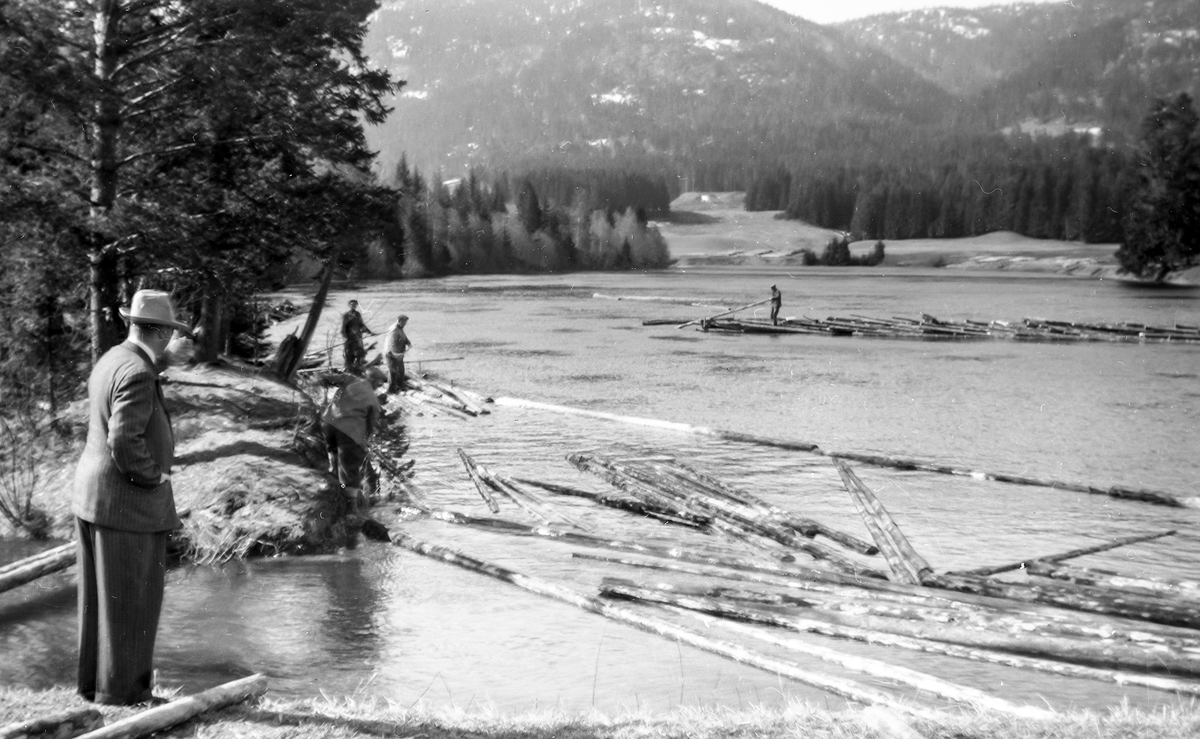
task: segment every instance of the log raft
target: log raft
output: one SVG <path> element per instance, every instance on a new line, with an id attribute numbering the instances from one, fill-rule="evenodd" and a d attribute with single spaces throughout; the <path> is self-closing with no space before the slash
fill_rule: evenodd
<path id="1" fill-rule="evenodd" d="M 854 315 L 846 317 L 832 316 L 822 319 L 804 317 L 783 319 L 777 324 L 760 319 L 730 317 L 732 313 L 752 306 L 745 307 L 679 325 L 699 324 L 702 330 L 735 333 L 801 334 L 849 337 L 930 340 L 989 340 L 1160 343 L 1200 343 L 1200 330 L 1189 325 L 1153 326 L 1130 322 L 1102 324 L 1058 321 L 1038 318 L 1025 318 L 1018 322 L 995 320 L 989 322 L 944 320 L 924 313 L 919 319 L 901 317 L 883 318 Z"/>

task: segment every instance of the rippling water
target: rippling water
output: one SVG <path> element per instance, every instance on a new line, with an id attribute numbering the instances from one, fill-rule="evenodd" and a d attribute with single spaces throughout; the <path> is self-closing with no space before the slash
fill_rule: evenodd
<path id="1" fill-rule="evenodd" d="M 1200 290 L 1139 290 L 1108 282 L 985 273 L 807 269 L 794 273 L 749 269 L 703 269 L 649 273 L 467 278 L 371 285 L 334 295 L 317 340 L 334 342 L 337 311 L 356 296 L 371 327 L 383 331 L 398 312 L 410 316 L 411 358 L 464 357 L 425 367 L 483 393 L 818 443 L 824 448 L 918 457 L 961 467 L 1104 485 L 1120 484 L 1199 496 L 1200 346 L 910 341 L 800 336 L 733 336 L 641 324 L 646 318 L 694 318 L 764 298 L 772 281 L 784 292 L 784 316 L 866 315 L 1018 320 L 1024 316 L 1086 321 L 1199 322 Z M 257 561 L 221 569 L 188 569 L 171 573 L 157 659 L 163 683 L 197 689 L 253 671 L 267 671 L 274 695 L 372 694 L 406 705 L 615 711 L 703 704 L 772 704 L 789 695 L 839 707 L 840 699 L 394 548 L 371 543 L 338 555 Z M 487 516 L 455 453 L 459 446 L 498 472 L 603 490 L 602 483 L 575 471 L 564 458 L 576 450 L 653 449 L 674 455 L 792 511 L 865 535 L 834 469 L 822 457 L 542 411 L 503 407 L 480 419 L 415 418 L 408 424 L 419 487 L 440 506 Z M 1103 497 L 928 474 L 860 467 L 858 473 L 877 493 L 916 547 L 938 569 L 978 567 L 1174 527 L 1178 535 L 1078 561 L 1124 572 L 1200 579 L 1199 511 L 1164 508 Z M 70 683 L 74 669 L 74 601 L 67 574 L 0 596 L 0 683 Z M 919 669 L 1020 702 L 1052 706 L 1175 705 L 1179 699 L 1169 694 L 1059 678 L 926 655 L 809 637 L 809 641 Z M 573 559 L 566 545 L 471 531 L 430 520 L 401 524 L 413 535 L 586 591 L 606 575 L 654 580 L 648 573 Z M 555 499 L 573 518 L 623 539 L 674 541 L 677 532 L 578 500 Z M 787 656 L 808 669 L 839 674 L 824 663 Z"/>

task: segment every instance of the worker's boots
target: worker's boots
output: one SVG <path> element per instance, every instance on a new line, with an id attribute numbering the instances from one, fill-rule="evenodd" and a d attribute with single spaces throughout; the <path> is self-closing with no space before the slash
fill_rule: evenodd
<path id="1" fill-rule="evenodd" d="M 343 487 L 342 491 L 347 505 L 345 518 L 346 534 L 346 547 L 351 549 L 357 546 L 359 533 L 362 527 L 364 519 L 360 512 L 359 501 L 360 489 L 356 487 Z"/>

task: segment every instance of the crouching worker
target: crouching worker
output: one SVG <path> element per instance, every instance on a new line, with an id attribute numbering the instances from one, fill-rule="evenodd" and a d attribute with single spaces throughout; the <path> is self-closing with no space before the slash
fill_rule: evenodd
<path id="1" fill-rule="evenodd" d="M 361 370 L 355 374 L 324 377 L 323 384 L 338 388 L 322 414 L 321 426 L 328 450 L 329 473 L 337 476 L 340 490 L 347 500 L 349 513 L 358 515 L 364 465 L 367 457 L 368 444 L 381 422 L 382 410 L 371 381 L 362 376 Z"/>

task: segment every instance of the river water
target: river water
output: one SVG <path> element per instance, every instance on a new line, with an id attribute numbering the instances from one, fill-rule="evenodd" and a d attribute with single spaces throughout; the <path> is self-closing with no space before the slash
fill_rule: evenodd
<path id="1" fill-rule="evenodd" d="M 371 328 L 383 331 L 398 312 L 410 316 L 411 359 L 460 358 L 423 366 L 477 392 L 820 444 L 824 448 L 917 457 L 960 467 L 1103 485 L 1122 485 L 1200 496 L 1200 346 L 923 341 L 724 334 L 641 324 L 647 318 L 691 319 L 765 298 L 773 281 L 784 292 L 783 316 L 865 315 L 1018 320 L 1022 317 L 1163 324 L 1200 322 L 1200 289 L 1135 289 L 1109 281 L 944 270 L 824 269 L 779 270 L 729 267 L 627 273 L 478 277 L 364 285 L 334 293 L 316 341 L 333 343 L 338 312 L 355 296 Z M 366 542 L 357 549 L 327 556 L 277 559 L 171 572 L 157 654 L 161 682 L 195 690 L 254 671 L 268 672 L 276 696 L 372 695 L 406 705 L 509 712 L 539 709 L 623 711 L 702 705 L 745 707 L 796 698 L 838 708 L 842 699 L 387 545 Z M 457 447 L 501 473 L 602 490 L 605 484 L 576 471 L 564 458 L 572 451 L 650 450 L 670 454 L 801 515 L 866 536 L 833 467 L 824 457 L 505 405 L 476 420 L 418 417 L 407 421 L 417 485 L 435 504 L 475 515 L 490 515 L 457 461 Z M 1119 537 L 1177 528 L 1174 536 L 1077 561 L 1130 574 L 1200 578 L 1200 512 L 958 477 L 860 467 L 857 473 L 877 494 L 915 546 L 938 570 L 976 567 L 1072 549 Z M 74 603 L 69 573 L 0 596 L 0 682 L 40 686 L 73 681 Z M 815 643 L 912 667 L 1022 703 L 1056 708 L 1178 705 L 1177 696 L 812 637 Z M 435 521 L 397 522 L 390 505 L 378 515 L 415 536 L 587 592 L 605 575 L 654 581 L 655 574 L 573 558 L 564 544 L 474 531 Z M 582 523 L 621 539 L 677 542 L 676 531 L 574 498 L 553 501 Z M 844 674 L 823 663 L 761 648 L 815 671 Z M 910 688 L 845 674 L 915 700 L 926 700 Z M 501 516 L 531 523 L 509 505 Z M 299 318 L 278 327 L 276 338 L 298 326 Z"/>

